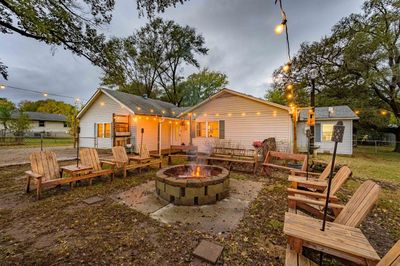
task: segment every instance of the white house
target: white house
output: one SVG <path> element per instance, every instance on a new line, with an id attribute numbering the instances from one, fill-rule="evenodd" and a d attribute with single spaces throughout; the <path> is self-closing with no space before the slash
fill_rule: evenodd
<path id="1" fill-rule="evenodd" d="M 69 128 L 67 124 L 66 116 L 59 114 L 55 114 L 40 112 L 24 112 L 28 117 L 31 122 L 29 131 L 27 133 L 28 136 L 40 136 L 41 133 L 44 133 L 46 137 L 69 137 Z M 18 119 L 20 112 L 14 112 L 11 116 L 12 119 Z M 3 129 L 1 124 L 0 126 L 0 130 Z"/>
<path id="2" fill-rule="evenodd" d="M 347 106 L 334 106 L 330 107 L 317 107 L 315 110 L 315 146 L 318 147 L 317 152 L 322 153 L 333 153 L 334 143 L 330 140 L 333 132 L 333 127 L 339 120 L 343 122 L 345 129 L 343 138 L 343 142 L 338 144 L 337 153 L 351 155 L 353 152 L 353 121 L 359 119 L 355 113 Z M 299 151 L 306 152 L 308 148 L 308 139 L 306 136 L 306 130 L 310 127 L 306 126 L 308 110 L 302 110 L 299 115 L 297 130 L 297 144 Z"/>
<path id="3" fill-rule="evenodd" d="M 200 152 L 207 152 L 215 142 L 228 142 L 232 145 L 251 149 L 254 141 L 260 141 L 272 137 L 276 138 L 278 150 L 292 152 L 294 143 L 293 124 L 293 118 L 289 107 L 274 103 L 242 93 L 227 89 L 222 90 L 195 106 L 187 108 L 178 108 L 172 104 L 157 100 L 107 89 L 98 89 L 88 102 L 77 115 L 80 120 L 80 145 L 83 147 L 110 148 L 116 145 L 124 145 L 131 144 L 137 147 L 143 141 L 151 151 L 159 151 L 167 149 L 172 145 L 191 144 L 198 146 Z M 298 132 L 299 147 L 307 147 L 300 132 Z M 346 134 L 352 135 L 352 126 L 348 126 L 345 120 Z M 322 151 L 328 150 L 334 144 L 326 142 L 326 146 L 321 146 Z M 340 145 L 350 145 L 347 149 L 351 150 L 351 141 Z M 298 129 L 304 131 L 301 120 Z M 321 126 L 323 130 L 327 131 L 328 126 Z M 327 138 L 327 133 L 320 137 Z M 303 119 L 302 113 L 299 119 Z"/>

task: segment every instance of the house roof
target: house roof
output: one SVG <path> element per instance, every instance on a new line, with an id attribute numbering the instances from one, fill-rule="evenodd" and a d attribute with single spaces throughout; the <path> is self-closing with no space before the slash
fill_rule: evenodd
<path id="1" fill-rule="evenodd" d="M 194 106 L 186 109 L 183 113 L 184 114 L 191 112 L 196 109 L 212 100 L 213 99 L 218 97 L 222 95 L 223 94 L 227 93 L 231 94 L 245 98 L 264 104 L 288 111 L 290 110 L 290 108 L 286 106 L 271 102 L 267 101 L 263 99 L 259 98 L 243 93 L 226 88 L 224 88 L 210 97 Z"/>
<path id="2" fill-rule="evenodd" d="M 154 115 L 175 118 L 179 116 L 186 108 L 178 107 L 173 104 L 159 100 L 131 94 L 109 89 L 100 88 L 92 97 L 79 113 L 77 118 L 80 118 L 86 111 L 92 103 L 96 100 L 100 93 L 104 93 L 119 103 L 127 108 L 133 113 L 139 115 Z"/>
<path id="3" fill-rule="evenodd" d="M 23 112 L 28 115 L 29 119 L 29 120 L 36 121 L 49 121 L 62 122 L 66 122 L 66 116 L 65 116 L 61 114 L 54 114 L 42 112 Z M 19 119 L 17 118 L 21 115 L 20 114 L 19 112 L 13 112 L 11 116 L 14 119 Z"/>
<path id="4" fill-rule="evenodd" d="M 341 106 L 323 107 L 316 107 L 315 110 L 315 119 L 318 120 L 348 119 L 352 120 L 359 119 L 359 117 L 351 110 L 349 106 L 345 105 Z M 299 116 L 299 121 L 307 121 L 308 110 L 301 110 Z M 329 110 L 331 107 L 333 111 L 329 112 Z"/>

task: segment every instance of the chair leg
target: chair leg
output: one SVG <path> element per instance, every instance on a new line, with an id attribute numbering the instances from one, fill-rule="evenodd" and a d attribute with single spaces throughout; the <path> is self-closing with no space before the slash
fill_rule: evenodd
<path id="1" fill-rule="evenodd" d="M 127 170 L 125 165 L 123 168 L 123 177 L 126 178 L 127 174 Z"/>
<path id="2" fill-rule="evenodd" d="M 41 196 L 41 185 L 39 182 L 37 185 L 37 200 L 40 200 Z"/>
<path id="3" fill-rule="evenodd" d="M 30 191 L 30 185 L 31 179 L 30 181 L 30 176 L 28 176 L 27 179 L 27 184 L 26 193 L 29 193 Z"/>

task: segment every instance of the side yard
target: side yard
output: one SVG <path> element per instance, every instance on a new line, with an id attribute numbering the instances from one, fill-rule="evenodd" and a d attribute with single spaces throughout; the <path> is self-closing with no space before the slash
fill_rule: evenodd
<path id="1" fill-rule="evenodd" d="M 8 265 L 22 264 L 47 264 L 50 260 L 55 264 L 123 264 L 166 265 L 189 264 L 194 261 L 192 252 L 201 239 L 209 239 L 223 245 L 225 249 L 217 265 L 283 265 L 287 238 L 282 233 L 284 213 L 287 209 L 286 191 L 287 185 L 287 175 L 274 173 L 272 177 L 254 176 L 233 171 L 231 177 L 237 179 L 256 179 L 264 183 L 263 188 L 257 198 L 250 205 L 238 227 L 230 234 L 219 234 L 203 233 L 190 229 L 184 224 L 169 225 L 157 222 L 151 218 L 114 201 L 111 196 L 154 178 L 156 168 L 138 174 L 133 172 L 125 179 L 118 176 L 112 183 L 99 179 L 90 187 L 85 184 L 71 191 L 68 187 L 49 190 L 43 194 L 43 200 L 35 201 L 33 192 L 30 196 L 24 193 L 24 185 L 23 172 L 27 167 L 0 168 L 0 260 Z M 375 154 L 362 150 L 357 150 L 355 158 L 339 157 L 339 163 L 347 162 L 355 173 L 341 191 L 340 197 L 346 201 L 363 180 L 370 178 L 380 183 L 383 189 L 380 201 L 361 227 L 381 256 L 400 238 L 400 169 L 398 165 L 400 156 L 391 153 Z M 93 205 L 85 205 L 82 200 L 95 195 L 106 198 L 103 202 Z M 323 160 L 329 156 L 321 156 Z"/>

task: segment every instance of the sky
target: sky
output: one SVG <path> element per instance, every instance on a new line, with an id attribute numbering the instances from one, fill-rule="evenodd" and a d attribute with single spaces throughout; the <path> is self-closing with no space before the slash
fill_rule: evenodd
<path id="1" fill-rule="evenodd" d="M 183 5 L 168 9 L 161 17 L 175 21 L 181 25 L 189 25 L 205 37 L 205 46 L 210 49 L 208 55 L 197 57 L 201 67 L 227 74 L 229 81 L 228 88 L 263 98 L 272 80 L 272 72 L 288 61 L 284 35 L 276 36 L 273 29 L 281 20 L 280 12 L 273 0 L 191 0 Z M 0 34 L 0 58 L 8 67 L 9 79 L 5 80 L 0 77 L 0 84 L 41 91 L 89 99 L 99 86 L 102 71 L 84 58 L 75 55 L 61 47 L 53 47 L 16 34 Z M 316 41 L 329 33 L 333 25 L 343 17 L 353 13 L 361 12 L 362 0 L 282 0 L 288 17 L 288 25 L 291 50 L 294 56 L 302 43 Z M 127 37 L 147 23 L 147 18 L 138 16 L 135 0 L 117 0 L 111 24 L 101 30 L 108 36 Z M 34 100 L 45 99 L 41 95 L 13 90 L 7 88 L 0 91 L 0 98 L 5 97 L 16 103 L 22 100 Z M 182 75 L 186 76 L 199 70 L 189 66 L 182 66 Z M 74 100 L 52 97 L 58 100 L 63 100 L 70 103 Z"/>

